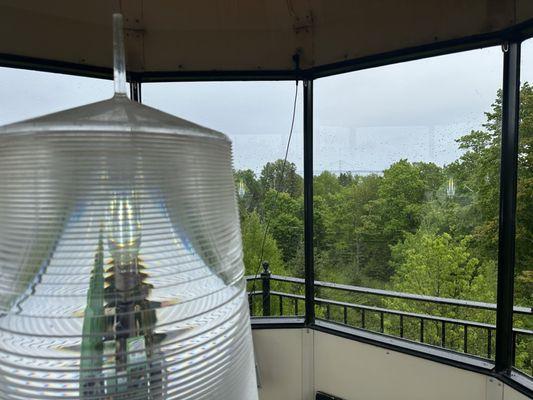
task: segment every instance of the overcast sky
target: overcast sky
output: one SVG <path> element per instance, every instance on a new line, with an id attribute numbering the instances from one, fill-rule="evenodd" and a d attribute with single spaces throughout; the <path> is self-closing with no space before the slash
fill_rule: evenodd
<path id="1" fill-rule="evenodd" d="M 499 46 L 350 73 L 315 81 L 315 173 L 325 170 L 379 171 L 401 158 L 417 161 L 431 161 L 441 165 L 452 162 L 459 154 L 454 140 L 474 129 L 479 129 L 502 81 L 502 54 Z M 143 84 L 143 103 L 229 134 L 234 144 L 234 161 L 236 169 L 250 168 L 258 172 L 265 163 L 283 156 L 289 130 L 295 82 L 215 82 L 209 83 Z M 113 84 L 109 81 L 30 71 L 0 68 L 0 125 L 108 98 L 112 95 Z M 296 124 L 289 158 L 302 170 L 302 87 L 300 83 Z M 522 81 L 533 81 L 533 40 L 524 43 L 522 53 Z"/>

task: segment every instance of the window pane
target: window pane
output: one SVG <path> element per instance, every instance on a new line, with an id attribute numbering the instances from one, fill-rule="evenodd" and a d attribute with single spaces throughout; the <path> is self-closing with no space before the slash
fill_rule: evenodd
<path id="1" fill-rule="evenodd" d="M 532 209 L 533 195 L 533 38 L 522 43 L 521 88 L 519 146 L 517 200 L 515 286 L 515 292 L 514 301 L 516 306 L 533 307 L 533 213 Z M 516 333 L 516 343 L 515 366 L 523 372 L 533 376 L 533 316 L 515 315 L 514 328 L 522 329 Z"/>
<path id="2" fill-rule="evenodd" d="M 396 292 L 387 297 L 365 293 L 356 287 L 351 291 L 319 288 L 319 297 L 353 304 L 347 308 L 320 300 L 316 306 L 317 316 L 359 327 L 485 357 L 493 357 L 495 331 L 483 324 L 495 324 L 495 311 L 444 303 L 459 299 L 494 303 L 496 298 L 496 279 L 498 227 L 500 142 L 502 55 L 500 48 L 489 48 L 377 68 L 321 79 L 316 82 L 315 167 L 314 171 L 316 267 L 317 279 Z M 405 293 L 450 299 L 438 302 L 408 300 Z"/>
<path id="3" fill-rule="evenodd" d="M 2 94 L 0 102 L 0 125 L 6 124 L 70 108 L 109 98 L 113 95 L 113 83 L 109 80 L 91 78 L 26 70 L 0 67 L 0 90 Z"/>
<path id="4" fill-rule="evenodd" d="M 285 168 L 283 161 L 290 130 L 295 91 L 295 82 L 234 82 L 192 83 L 181 83 L 143 84 L 143 103 L 228 134 L 233 143 L 233 148 L 236 188 L 243 236 L 244 260 L 247 275 L 251 277 L 262 274 L 263 269 L 260 263 L 261 259 L 268 261 L 270 271 L 275 275 L 303 277 L 303 142 L 301 86 L 296 111 L 294 130 Z M 304 299 L 298 299 L 304 292 L 303 284 L 291 284 L 273 279 L 270 283 L 270 313 L 274 316 L 304 315 Z M 253 299 L 253 311 L 255 315 L 263 315 L 262 296 L 259 292 Z M 248 283 L 249 290 L 262 291 L 262 280 Z"/>

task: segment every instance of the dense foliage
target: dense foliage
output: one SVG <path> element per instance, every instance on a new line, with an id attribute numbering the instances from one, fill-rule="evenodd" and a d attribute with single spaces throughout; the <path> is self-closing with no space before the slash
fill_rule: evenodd
<path id="1" fill-rule="evenodd" d="M 381 174 L 362 175 L 336 174 L 326 171 L 314 177 L 315 279 L 433 296 L 495 302 L 498 229 L 500 140 L 501 136 L 501 93 L 498 93 L 481 130 L 472 131 L 456 140 L 462 155 L 451 164 L 442 167 L 430 162 L 412 162 L 406 159 L 397 160 Z M 243 235 L 246 274 L 255 274 L 259 268 L 261 250 L 263 246 L 263 259 L 269 261 L 273 272 L 280 275 L 303 277 L 303 180 L 297 173 L 295 164 L 279 160 L 266 164 L 258 177 L 252 170 L 240 170 L 235 173 Z M 524 83 L 521 93 L 516 271 L 515 298 L 518 305 L 531 306 L 533 293 L 533 211 L 531 204 L 533 193 L 533 87 Z M 348 294 L 321 293 L 322 297 L 381 306 L 412 312 L 490 323 L 495 323 L 495 313 L 389 299 L 354 298 Z M 518 343 L 517 365 L 531 374 L 533 341 Z M 469 352 L 486 356 L 481 333 L 474 330 L 469 335 L 472 346 Z M 461 331 L 452 328 L 447 339 L 449 348 L 461 348 Z M 433 330 L 428 326 L 427 342 L 439 343 L 439 330 L 436 325 Z M 525 318 L 516 318 L 515 326 L 533 328 L 532 320 Z M 393 329 L 393 321 L 386 321 L 387 328 Z M 413 327 L 410 335 L 415 336 L 417 327 Z"/>

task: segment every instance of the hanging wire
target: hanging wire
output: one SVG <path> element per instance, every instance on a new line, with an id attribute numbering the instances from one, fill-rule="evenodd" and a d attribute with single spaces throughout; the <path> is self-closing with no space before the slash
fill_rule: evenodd
<path id="1" fill-rule="evenodd" d="M 295 92 L 294 97 L 291 121 L 290 129 L 281 171 L 279 183 L 274 181 L 274 188 L 282 188 L 285 170 L 292 137 L 294 128 L 298 94 L 299 81 L 296 80 Z M 263 261 L 265 246 L 271 220 L 266 210 L 265 209 L 266 223 L 262 240 L 259 261 L 259 265 L 258 265 L 254 275 L 252 286 L 250 293 L 252 294 L 255 292 L 256 284 Z M 275 190 L 273 205 L 270 215 L 271 216 L 277 205 L 277 200 L 279 195 L 279 191 Z M 250 302 L 254 301 L 252 295 L 250 295 Z"/>

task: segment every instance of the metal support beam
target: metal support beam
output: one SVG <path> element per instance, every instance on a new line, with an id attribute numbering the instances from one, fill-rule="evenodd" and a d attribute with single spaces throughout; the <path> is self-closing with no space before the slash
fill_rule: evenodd
<path id="1" fill-rule="evenodd" d="M 141 83 L 136 81 L 132 81 L 131 83 L 130 81 L 130 96 L 131 100 L 141 103 L 142 103 L 141 88 Z"/>
<path id="2" fill-rule="evenodd" d="M 501 166 L 500 171 L 500 200 L 499 233 L 498 274 L 497 303 L 496 341 L 495 372 L 509 374 L 512 368 L 513 310 L 514 282 L 515 250 L 515 225 L 516 211 L 519 116 L 520 68 L 520 43 L 516 42 L 504 43 L 503 49 L 504 53 L 503 80 L 502 112 Z"/>
<path id="3" fill-rule="evenodd" d="M 304 152 L 304 233 L 305 255 L 305 319 L 306 325 L 310 325 L 314 323 L 315 319 L 314 304 L 315 291 L 314 284 L 314 246 L 313 223 L 313 80 L 306 80 L 304 83 L 304 104 L 303 109 L 304 117 L 304 138 L 303 142 Z"/>

